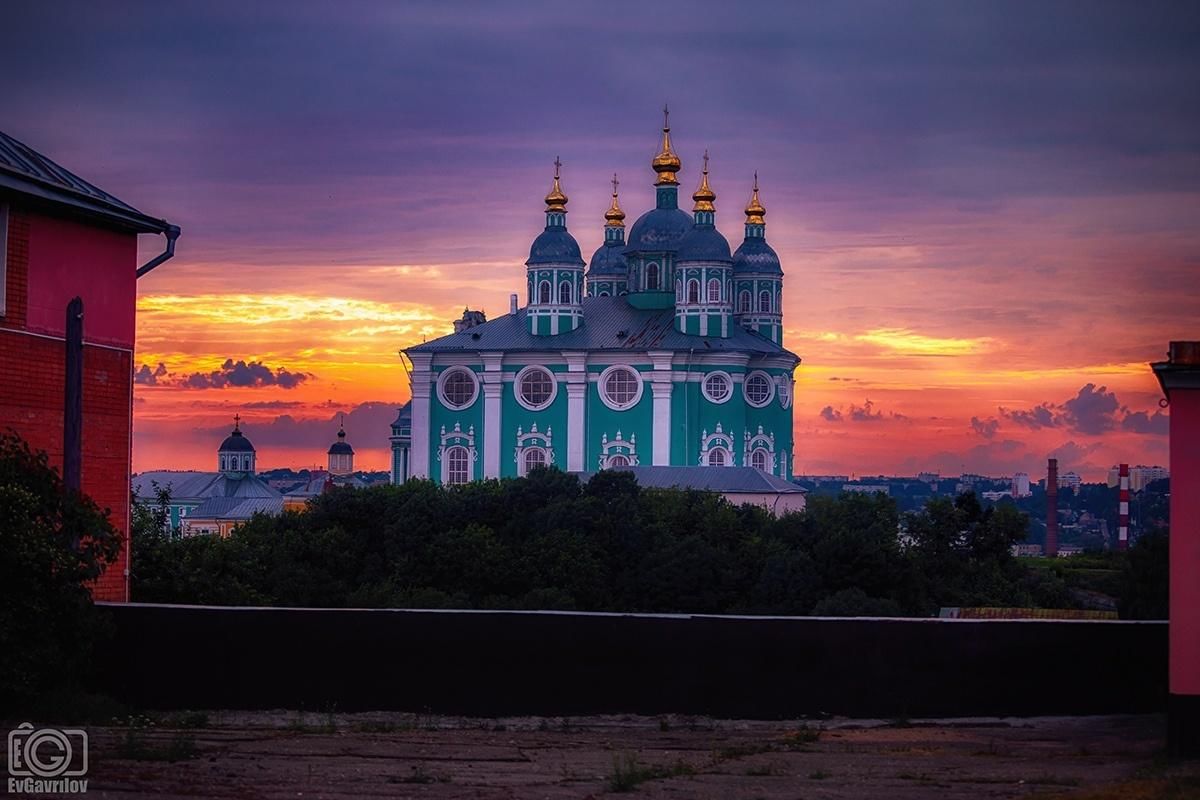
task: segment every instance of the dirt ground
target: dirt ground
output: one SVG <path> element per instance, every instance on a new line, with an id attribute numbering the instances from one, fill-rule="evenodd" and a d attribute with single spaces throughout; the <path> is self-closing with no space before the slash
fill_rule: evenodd
<path id="1" fill-rule="evenodd" d="M 1200 764 L 1170 764 L 1162 757 L 1164 721 L 1160 716 L 870 721 L 841 719 L 780 722 L 718 720 L 678 716 L 472 719 L 392 713 L 326 714 L 283 712 L 198 712 L 124 721 L 119 726 L 92 729 L 88 797 L 339 798 L 595 798 L 625 792 L 643 798 L 859 798 L 969 800 L 1034 796 L 1108 800 L 1118 798 L 1200 798 Z"/>

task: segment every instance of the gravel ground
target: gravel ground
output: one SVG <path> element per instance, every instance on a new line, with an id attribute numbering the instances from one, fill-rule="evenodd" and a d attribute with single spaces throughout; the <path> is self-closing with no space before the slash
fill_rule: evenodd
<path id="1" fill-rule="evenodd" d="M 178 714 L 121 726 L 92 728 L 88 797 L 341 798 L 596 798 L 625 791 L 642 798 L 859 798 L 969 800 L 1016 797 L 1145 798 L 1200 797 L 1200 764 L 1167 764 L 1162 756 L 1164 721 L 1160 716 L 1054 717 L 1025 719 L 736 721 L 682 716 L 476 719 L 391 713 L 323 714 L 279 711 Z"/>

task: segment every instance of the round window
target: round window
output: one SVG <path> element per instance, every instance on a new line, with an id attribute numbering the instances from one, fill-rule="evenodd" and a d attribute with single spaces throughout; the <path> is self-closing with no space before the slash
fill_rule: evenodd
<path id="1" fill-rule="evenodd" d="M 702 384 L 704 396 L 712 403 L 724 403 L 729 400 L 732 394 L 733 386 L 731 377 L 726 372 L 714 372 L 707 375 Z"/>
<path id="2" fill-rule="evenodd" d="M 599 377 L 599 386 L 601 399 L 608 407 L 614 410 L 625 410 L 637 404 L 642 394 L 642 382 L 638 373 L 628 366 L 620 365 L 614 365 L 604 370 Z"/>
<path id="3" fill-rule="evenodd" d="M 444 404 L 452 409 L 464 409 L 472 405 L 476 398 L 478 386 L 475 376 L 470 370 L 460 367 L 456 367 L 445 371 L 440 375 L 438 383 L 439 394 Z"/>
<path id="4" fill-rule="evenodd" d="M 527 366 L 516 375 L 517 398 L 519 403 L 528 410 L 542 410 L 552 403 L 556 395 L 556 383 L 552 374 L 546 368 L 539 366 Z"/>
<path id="5" fill-rule="evenodd" d="M 760 371 L 749 373 L 743 385 L 744 396 L 748 403 L 755 407 L 761 407 L 765 405 L 771 400 L 773 392 L 773 385 L 768 375 Z"/>

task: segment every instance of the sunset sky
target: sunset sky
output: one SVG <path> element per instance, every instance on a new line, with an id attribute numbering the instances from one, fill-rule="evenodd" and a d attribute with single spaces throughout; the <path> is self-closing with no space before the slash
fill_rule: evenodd
<path id="1" fill-rule="evenodd" d="M 698 184 L 700 155 L 709 149 L 718 225 L 736 247 L 754 170 L 759 172 L 769 238 L 785 265 L 785 345 L 801 356 L 795 403 L 796 473 L 1042 472 L 1048 455 L 1093 480 L 1118 461 L 1166 464 L 1166 418 L 1148 362 L 1164 357 L 1168 340 L 1200 338 L 1200 8 L 1184 3 L 422 3 L 45 3 L 10 5 L 0 28 L 0 128 L 139 209 L 182 226 L 177 257 L 139 281 L 134 468 L 215 468 L 215 448 L 239 411 L 263 468 L 322 464 L 341 412 L 361 468 L 386 468 L 388 424 L 409 393 L 397 350 L 448 332 L 465 305 L 499 316 L 524 283 L 524 259 L 544 223 L 542 199 L 560 155 L 571 229 L 587 256 L 599 245 L 614 170 L 630 222 L 653 204 L 651 160 L 667 100 L 686 193 Z M 161 250 L 161 239 L 142 237 L 144 260 Z"/>

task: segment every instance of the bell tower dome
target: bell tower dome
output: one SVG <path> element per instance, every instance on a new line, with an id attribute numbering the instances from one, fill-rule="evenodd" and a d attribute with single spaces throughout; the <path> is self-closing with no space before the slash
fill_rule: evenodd
<path id="1" fill-rule="evenodd" d="M 535 335 L 554 335 L 577 329 L 583 322 L 582 299 L 584 288 L 584 265 L 578 244 L 567 230 L 566 217 L 568 199 L 560 185 L 561 161 L 556 157 L 552 189 L 546 196 L 546 225 L 544 231 L 534 240 L 527 263 L 528 306 L 526 313 L 528 330 Z"/>
<path id="2" fill-rule="evenodd" d="M 218 450 L 218 469 L 225 477 L 236 480 L 255 473 L 256 450 L 247 437 L 240 431 L 240 415 L 234 415 L 235 425 L 233 430 L 221 444 Z"/>

